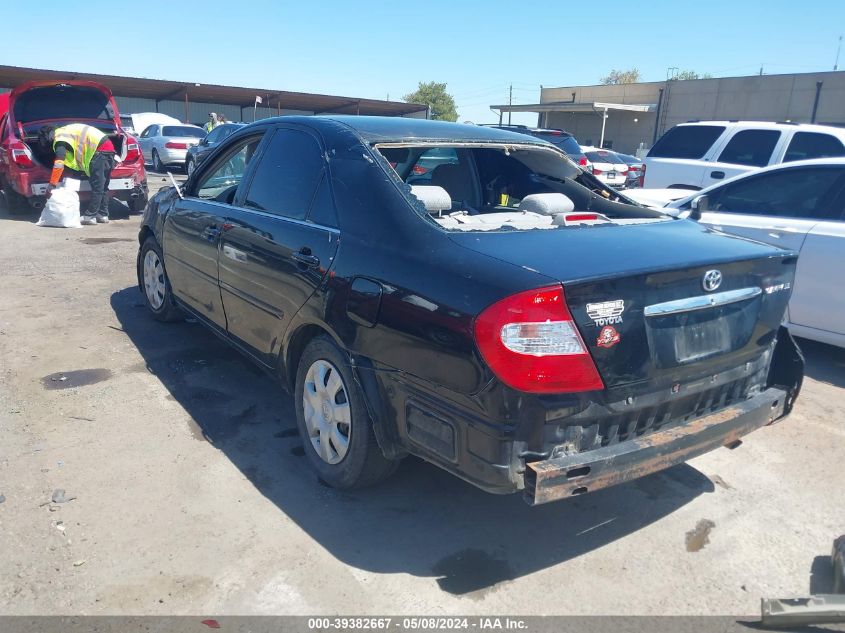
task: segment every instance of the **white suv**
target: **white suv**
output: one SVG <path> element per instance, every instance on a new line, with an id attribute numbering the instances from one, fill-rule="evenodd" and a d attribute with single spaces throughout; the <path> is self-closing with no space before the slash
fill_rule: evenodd
<path id="1" fill-rule="evenodd" d="M 697 190 L 742 173 L 766 166 L 806 159 L 845 156 L 845 129 L 829 126 L 802 124 L 759 122 L 709 121 L 679 124 L 665 133 L 651 149 L 644 160 L 646 166 L 644 184 L 645 188 L 673 188 Z"/>

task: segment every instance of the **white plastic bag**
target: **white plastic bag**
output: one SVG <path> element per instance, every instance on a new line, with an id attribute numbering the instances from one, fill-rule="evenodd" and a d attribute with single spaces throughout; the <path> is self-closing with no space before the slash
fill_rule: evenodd
<path id="1" fill-rule="evenodd" d="M 40 226 L 71 228 L 81 228 L 78 189 L 74 187 L 72 183 L 63 183 L 53 190 L 42 211 L 40 218 L 36 224 Z"/>

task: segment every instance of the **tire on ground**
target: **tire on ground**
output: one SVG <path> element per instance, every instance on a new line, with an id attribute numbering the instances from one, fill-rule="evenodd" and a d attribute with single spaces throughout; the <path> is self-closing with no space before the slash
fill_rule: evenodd
<path id="1" fill-rule="evenodd" d="M 176 304 L 173 297 L 172 290 L 164 265 L 164 258 L 160 247 L 153 236 L 148 236 L 140 249 L 138 260 L 138 278 L 146 306 L 155 319 L 164 322 L 169 322 L 183 320 L 185 316 Z M 148 252 L 155 255 L 150 255 L 151 263 L 157 258 L 161 265 L 161 274 L 157 277 L 159 284 L 163 284 L 163 293 L 161 293 L 161 304 L 156 307 L 150 297 L 153 293 L 153 288 L 148 284 L 151 280 L 144 276 L 152 271 L 144 271 L 147 263 Z"/>
<path id="2" fill-rule="evenodd" d="M 341 489 L 360 488 L 373 485 L 387 478 L 395 471 L 399 461 L 386 459 L 377 443 L 361 389 L 353 377 L 348 358 L 326 334 L 313 339 L 304 350 L 297 368 L 295 391 L 295 404 L 298 428 L 307 458 L 322 480 L 333 487 Z M 303 398 L 307 374 L 312 365 L 319 361 L 326 361 L 339 373 L 350 409 L 351 420 L 347 453 L 338 463 L 332 464 L 324 460 L 318 453 L 308 433 L 305 417 L 305 406 Z"/>

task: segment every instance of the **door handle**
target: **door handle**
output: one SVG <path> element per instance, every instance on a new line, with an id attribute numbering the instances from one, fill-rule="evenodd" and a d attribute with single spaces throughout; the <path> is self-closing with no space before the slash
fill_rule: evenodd
<path id="1" fill-rule="evenodd" d="M 320 261 L 318 257 L 312 254 L 309 248 L 304 247 L 298 251 L 296 251 L 291 254 L 291 258 L 299 264 L 308 268 L 316 268 L 320 266 Z"/>
<path id="2" fill-rule="evenodd" d="M 202 238 L 209 241 L 213 241 L 218 238 L 221 232 L 221 228 L 215 225 L 211 225 L 204 228 L 201 234 Z"/>
<path id="3" fill-rule="evenodd" d="M 725 172 L 721 171 L 713 171 L 710 173 L 710 177 L 716 179 L 724 179 L 725 175 Z"/>

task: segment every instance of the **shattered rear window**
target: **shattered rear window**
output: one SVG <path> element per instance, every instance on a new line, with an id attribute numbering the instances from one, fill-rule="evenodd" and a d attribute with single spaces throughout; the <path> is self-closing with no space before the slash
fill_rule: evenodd
<path id="1" fill-rule="evenodd" d="M 550 147 L 486 144 L 378 143 L 375 148 L 403 183 L 406 196 L 420 214 L 447 230 L 461 231 L 548 230 L 573 226 L 619 225 L 649 222 L 672 221 L 669 216 L 633 203 L 580 169 Z"/>

